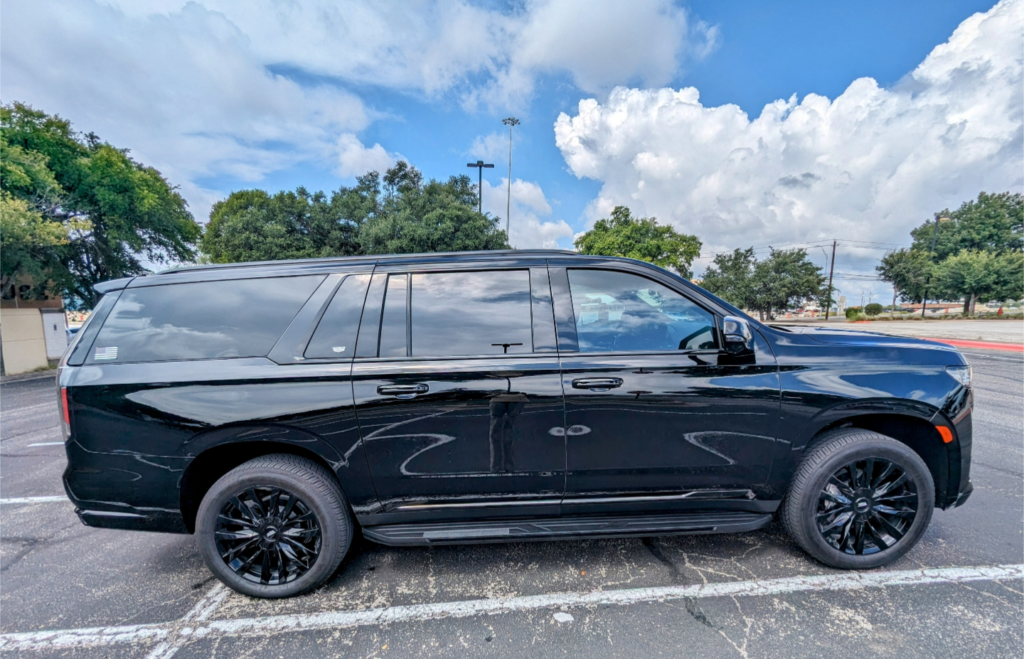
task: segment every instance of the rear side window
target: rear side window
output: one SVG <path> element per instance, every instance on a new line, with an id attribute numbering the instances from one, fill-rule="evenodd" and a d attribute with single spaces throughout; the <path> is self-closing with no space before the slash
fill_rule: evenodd
<path id="1" fill-rule="evenodd" d="M 580 352 L 704 350 L 717 348 L 717 333 L 713 315 L 673 290 L 641 276 L 609 270 L 569 269 L 568 274 Z"/>
<path id="2" fill-rule="evenodd" d="M 531 287 L 528 269 L 488 271 L 412 274 L 411 281 L 411 354 L 415 357 L 436 357 L 532 353 Z"/>
<path id="3" fill-rule="evenodd" d="M 298 311 L 325 277 L 313 276 L 219 281 L 164 285 L 124 290 L 99 333 L 88 359 L 89 363 L 120 363 L 256 357 L 267 355 Z"/>

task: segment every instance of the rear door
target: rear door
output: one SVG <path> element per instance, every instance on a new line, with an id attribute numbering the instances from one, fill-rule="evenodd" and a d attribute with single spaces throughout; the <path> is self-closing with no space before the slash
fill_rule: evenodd
<path id="1" fill-rule="evenodd" d="M 717 316 L 698 301 L 637 270 L 552 267 L 551 274 L 559 325 L 563 385 L 566 397 L 567 481 L 563 514 L 609 508 L 621 510 L 687 507 L 692 500 L 747 498 L 752 488 L 766 481 L 771 462 L 779 402 L 778 374 L 774 359 L 763 340 L 753 353 L 736 358 L 721 351 Z"/>
<path id="2" fill-rule="evenodd" d="M 553 315 L 546 267 L 496 267 L 490 264 L 456 269 L 433 266 L 379 268 L 373 276 L 362 321 L 352 375 L 359 424 L 375 486 L 386 511 L 457 517 L 557 514 L 564 487 L 565 454 L 562 395 L 554 333 Z"/>

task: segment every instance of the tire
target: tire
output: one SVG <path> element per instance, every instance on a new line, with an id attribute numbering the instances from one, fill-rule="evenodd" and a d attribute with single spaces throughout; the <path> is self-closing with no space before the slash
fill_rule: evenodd
<path id="1" fill-rule="evenodd" d="M 930 522 L 934 508 L 934 483 L 928 468 L 918 454 L 907 446 L 889 437 L 867 430 L 845 428 L 826 433 L 810 446 L 796 472 L 781 507 L 781 520 L 788 534 L 811 556 L 829 566 L 845 569 L 868 569 L 888 564 L 906 554 L 921 538 Z M 886 475 L 890 464 L 895 469 Z"/>
<path id="2" fill-rule="evenodd" d="M 336 570 L 349 549 L 355 526 L 347 501 L 333 474 L 313 461 L 290 454 L 273 454 L 256 458 L 237 467 L 220 478 L 207 492 L 197 513 L 196 528 L 200 551 L 207 566 L 224 584 L 240 593 L 260 598 L 285 598 L 304 593 L 323 584 Z"/>

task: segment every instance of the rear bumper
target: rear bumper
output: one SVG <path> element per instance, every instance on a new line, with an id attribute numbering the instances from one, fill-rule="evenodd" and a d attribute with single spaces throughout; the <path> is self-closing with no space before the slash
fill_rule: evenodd
<path id="1" fill-rule="evenodd" d="M 75 467 L 70 460 L 62 479 L 67 496 L 75 506 L 75 511 L 82 523 L 89 527 L 189 534 L 180 510 L 166 508 L 139 506 L 113 500 L 114 496 L 99 498 L 94 498 L 96 494 L 117 495 L 118 491 L 116 487 L 106 488 L 95 488 L 94 483 L 103 472 L 96 470 L 85 471 Z M 89 492 L 91 496 L 80 496 L 77 492 Z M 83 479 L 83 472 L 88 478 Z"/>

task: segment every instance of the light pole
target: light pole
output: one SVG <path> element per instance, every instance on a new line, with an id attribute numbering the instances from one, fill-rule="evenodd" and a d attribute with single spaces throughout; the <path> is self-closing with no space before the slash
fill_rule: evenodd
<path id="1" fill-rule="evenodd" d="M 521 123 L 516 117 L 509 117 L 502 120 L 503 125 L 509 126 L 509 153 L 508 176 L 507 213 L 506 211 L 506 237 L 510 237 L 509 229 L 510 217 L 510 200 L 511 184 L 512 140 L 512 128 Z"/>
<path id="2" fill-rule="evenodd" d="M 482 215 L 482 168 L 493 168 L 494 164 L 486 164 L 481 160 L 479 160 L 475 163 L 467 163 L 467 167 L 474 167 L 478 168 L 478 187 L 479 203 L 478 210 Z"/>

